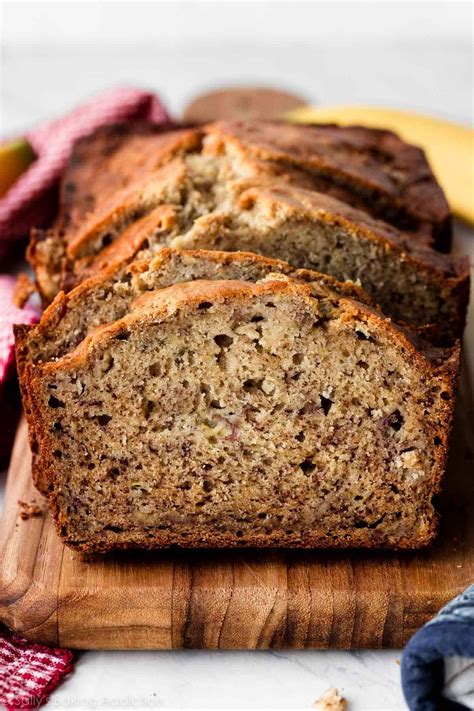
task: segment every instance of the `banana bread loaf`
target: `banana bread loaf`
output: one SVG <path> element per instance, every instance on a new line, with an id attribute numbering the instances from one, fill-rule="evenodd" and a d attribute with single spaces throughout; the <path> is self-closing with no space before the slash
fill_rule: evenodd
<path id="1" fill-rule="evenodd" d="M 439 488 L 445 465 L 459 355 L 458 349 L 423 349 L 404 331 L 371 307 L 328 290 L 318 291 L 289 277 L 269 275 L 257 283 L 238 281 L 192 281 L 141 293 L 122 318 L 93 329 L 75 349 L 58 358 L 37 365 L 26 385 L 32 402 L 38 453 L 36 483 L 49 499 L 61 538 L 70 546 L 85 551 L 104 551 L 119 547 L 208 546 L 356 546 L 414 548 L 427 544 L 435 534 L 436 516 L 432 501 Z"/>
<path id="2" fill-rule="evenodd" d="M 468 270 L 465 262 L 439 252 L 449 248 L 449 209 L 421 151 L 405 144 L 390 132 L 330 126 L 305 127 L 281 124 L 233 122 L 157 135 L 142 132 L 115 139 L 104 131 L 80 144 L 63 187 L 63 207 L 56 226 L 49 232 L 34 235 L 29 252 L 44 299 L 49 301 L 61 287 L 67 290 L 112 262 L 121 263 L 153 255 L 160 247 L 248 250 L 290 262 L 294 266 L 326 272 L 339 279 L 356 279 L 387 314 L 416 326 L 438 323 L 440 341 L 453 341 L 463 331 L 468 295 Z"/>

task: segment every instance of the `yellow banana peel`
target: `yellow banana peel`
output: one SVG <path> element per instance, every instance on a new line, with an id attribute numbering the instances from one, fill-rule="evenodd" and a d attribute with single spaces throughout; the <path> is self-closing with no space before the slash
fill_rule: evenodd
<path id="1" fill-rule="evenodd" d="M 474 130 L 468 127 L 425 115 L 396 110 L 372 107 L 354 106 L 314 107 L 308 106 L 296 109 L 286 115 L 285 119 L 300 123 L 327 122 L 345 125 L 357 124 L 372 127 L 392 130 L 407 142 L 421 147 L 425 152 L 433 170 L 449 201 L 451 208 L 456 215 L 474 226 Z"/>
<path id="2" fill-rule="evenodd" d="M 18 139 L 0 145 L 0 197 L 4 195 L 18 178 L 35 159 L 35 154 L 29 143 L 23 139 Z"/>

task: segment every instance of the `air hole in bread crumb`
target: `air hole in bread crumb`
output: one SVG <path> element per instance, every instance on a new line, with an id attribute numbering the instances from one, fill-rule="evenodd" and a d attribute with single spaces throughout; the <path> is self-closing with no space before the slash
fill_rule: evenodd
<path id="1" fill-rule="evenodd" d="M 295 437 L 296 440 L 300 442 L 302 442 L 305 440 L 305 436 L 304 432 L 300 431 Z"/>
<path id="2" fill-rule="evenodd" d="M 315 465 L 313 461 L 309 459 L 306 459 L 298 465 L 305 473 L 310 473 L 315 470 Z"/>
<path id="3" fill-rule="evenodd" d="M 124 330 L 115 337 L 116 340 L 124 341 L 129 339 L 130 337 L 130 331 L 126 330 Z"/>
<path id="4" fill-rule="evenodd" d="M 260 315 L 254 315 L 251 319 L 251 321 L 252 323 L 256 323 L 260 322 L 264 320 L 264 316 Z"/>
<path id="5" fill-rule="evenodd" d="M 104 357 L 103 361 L 103 365 L 102 372 L 104 374 L 108 372 L 113 368 L 114 364 L 114 359 L 112 355 L 108 354 Z"/>
<path id="6" fill-rule="evenodd" d="M 374 339 L 370 334 L 367 334 L 363 332 L 360 330 L 356 330 L 355 332 L 358 339 L 362 340 L 371 341 L 372 341 L 373 343 Z"/>
<path id="7" fill-rule="evenodd" d="M 59 450 L 54 450 L 53 452 L 53 456 L 58 459 L 61 459 L 63 455 L 62 456 L 62 452 Z"/>
<path id="8" fill-rule="evenodd" d="M 111 244 L 113 240 L 113 235 L 109 233 L 107 233 L 102 237 L 101 242 L 101 248 L 103 249 Z"/>
<path id="9" fill-rule="evenodd" d="M 272 302 L 267 302 L 265 305 L 266 307 L 271 308 L 276 308 L 275 304 Z"/>
<path id="10" fill-rule="evenodd" d="M 148 419 L 155 407 L 155 403 L 150 400 L 148 400 L 144 403 L 143 408 L 143 414 L 146 419 Z"/>
<path id="11" fill-rule="evenodd" d="M 257 389 L 262 389 L 263 378 L 261 379 L 248 379 L 243 383 L 243 387 L 246 392 L 250 392 Z"/>
<path id="12" fill-rule="evenodd" d="M 160 375 L 161 373 L 161 364 L 159 363 L 153 363 L 153 364 L 149 366 L 149 372 L 151 376 L 155 377 Z"/>
<path id="13" fill-rule="evenodd" d="M 377 527 L 382 523 L 384 519 L 386 514 L 383 514 L 379 519 L 372 523 L 366 522 L 368 521 L 356 521 L 355 526 L 357 528 L 368 528 L 373 529 Z"/>
<path id="14" fill-rule="evenodd" d="M 440 394 L 441 399 L 446 400 L 450 400 L 451 396 L 448 392 L 444 391 Z"/>
<path id="15" fill-rule="evenodd" d="M 442 444 L 442 441 L 440 437 L 439 436 L 435 436 L 434 439 L 434 443 L 437 447 L 438 446 Z"/>
<path id="16" fill-rule="evenodd" d="M 301 364 L 304 358 L 304 354 L 302 353 L 295 353 L 292 359 L 294 364 L 297 365 Z"/>
<path id="17" fill-rule="evenodd" d="M 235 535 L 237 536 L 235 537 L 242 538 L 244 534 L 243 533 L 241 530 L 237 530 Z"/>
<path id="18" fill-rule="evenodd" d="M 357 362 L 357 366 L 360 367 L 365 370 L 368 370 L 369 366 L 367 362 L 362 360 L 358 360 Z"/>
<path id="19" fill-rule="evenodd" d="M 53 425 L 53 429 L 55 432 L 59 432 L 63 431 L 63 428 L 61 422 L 57 421 L 55 421 Z"/>
<path id="20" fill-rule="evenodd" d="M 52 408 L 61 408 L 65 406 L 64 402 L 60 400 L 53 396 L 50 396 L 49 400 L 48 401 L 48 405 Z"/>
<path id="21" fill-rule="evenodd" d="M 207 479 L 206 478 L 203 482 L 202 487 L 205 492 L 209 492 L 213 490 L 214 486 L 213 482 L 211 480 Z"/>
<path id="22" fill-rule="evenodd" d="M 210 401 L 210 407 L 214 408 L 215 409 L 224 409 L 225 406 L 218 400 L 214 400 L 216 399 Z"/>
<path id="23" fill-rule="evenodd" d="M 198 305 L 198 309 L 201 310 L 205 310 L 209 309 L 212 305 L 212 303 L 207 301 L 203 301 Z"/>
<path id="24" fill-rule="evenodd" d="M 106 426 L 111 421 L 112 417 L 112 416 L 106 414 L 102 414 L 97 416 L 91 419 L 96 419 L 99 425 L 102 426 Z"/>
<path id="25" fill-rule="evenodd" d="M 387 421 L 388 425 L 395 431 L 399 431 L 403 425 L 404 419 L 399 410 L 397 409 L 392 413 L 388 416 Z"/>
<path id="26" fill-rule="evenodd" d="M 186 491 L 191 489 L 191 483 L 188 481 L 184 481 L 180 486 L 179 488 Z"/>
<path id="27" fill-rule="evenodd" d="M 229 347 L 233 342 L 233 338 L 225 334 L 219 334 L 214 337 L 214 339 L 215 343 L 220 347 Z"/>
<path id="28" fill-rule="evenodd" d="M 257 517 L 260 519 L 266 519 L 267 517 L 267 513 L 265 512 L 260 512 Z"/>
<path id="29" fill-rule="evenodd" d="M 333 403 L 333 401 L 328 398 L 327 398 L 322 395 L 320 395 L 321 406 L 323 410 L 325 416 L 327 416 L 330 410 Z"/>

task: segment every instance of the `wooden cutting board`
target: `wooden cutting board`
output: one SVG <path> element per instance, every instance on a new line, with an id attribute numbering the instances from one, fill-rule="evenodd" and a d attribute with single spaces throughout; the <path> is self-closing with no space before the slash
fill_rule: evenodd
<path id="1" fill-rule="evenodd" d="M 458 406 L 450 463 L 441 502 L 442 522 L 439 536 L 433 548 L 421 552 L 307 551 L 178 551 L 119 554 L 86 562 L 59 542 L 45 504 L 31 483 L 29 450 L 25 423 L 20 426 L 10 468 L 0 538 L 0 617 L 6 625 L 30 640 L 79 649 L 192 648 L 362 648 L 401 647 L 415 631 L 474 579 L 474 470 L 471 402 L 467 380 L 464 376 Z M 45 509 L 43 515 L 22 521 L 18 500 L 30 502 L 34 499 Z"/>

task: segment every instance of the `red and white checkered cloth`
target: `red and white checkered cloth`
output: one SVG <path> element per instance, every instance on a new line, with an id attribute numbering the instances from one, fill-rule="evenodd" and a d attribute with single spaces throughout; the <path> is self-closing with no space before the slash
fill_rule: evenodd
<path id="1" fill-rule="evenodd" d="M 54 202 L 54 193 L 75 142 L 100 127 L 114 123 L 141 119 L 165 126 L 172 124 L 164 107 L 154 94 L 131 88 L 117 88 L 101 95 L 74 110 L 69 114 L 31 132 L 26 136 L 39 158 L 23 173 L 0 201 L 0 254 L 17 238 L 28 233 L 30 228 L 40 226 L 55 207 Z M 37 317 L 36 311 L 28 306 L 21 310 L 12 306 L 13 281 L 11 277 L 0 276 L 0 396 L 3 384 L 9 374 L 14 357 L 12 325 L 16 323 L 33 323 Z"/>
<path id="2" fill-rule="evenodd" d="M 20 309 L 13 305 L 12 298 L 16 281 L 14 277 L 7 275 L 0 275 L 0 393 L 3 384 L 11 373 L 11 369 L 14 361 L 14 346 L 13 325 L 21 323 L 31 324 L 36 322 L 39 317 L 39 310 L 28 304 L 24 308 Z"/>
<path id="3" fill-rule="evenodd" d="M 7 635 L 0 637 L 0 704 L 6 707 L 7 711 L 11 711 L 19 709 L 35 709 L 47 702 L 50 694 L 73 668 L 73 654 L 68 650 L 47 647 L 42 645 L 30 643 L 23 639 Z"/>
<path id="4" fill-rule="evenodd" d="M 85 104 L 66 116 L 33 131 L 26 136 L 38 157 L 0 200 L 0 255 L 5 252 L 15 239 L 28 233 L 31 227 L 40 226 L 52 215 L 57 186 L 75 141 L 104 125 L 131 120 L 148 120 L 161 125 L 171 125 L 167 112 L 155 95 L 131 88 L 119 88 L 108 92 Z M 34 709 L 48 700 L 48 696 L 72 668 L 72 652 L 60 649 L 50 649 L 0 632 L 0 703 L 8 709 Z M 16 323 L 34 323 L 38 318 L 40 312 L 28 303 L 22 310 L 11 304 L 16 279 L 6 275 L 0 275 L 0 398 L 6 380 L 12 371 L 14 359 L 14 340 L 12 327 Z M 0 422 L 0 428 L 5 429 L 5 422 Z"/>
<path id="5" fill-rule="evenodd" d="M 2 416 L 0 423 L 0 458 L 1 466 L 8 461 L 18 417 L 18 406 L 14 391 L 4 389 L 7 380 L 13 372 L 14 356 L 14 346 L 13 325 L 17 323 L 35 323 L 39 317 L 39 310 L 32 305 L 27 304 L 23 309 L 18 308 L 12 304 L 12 298 L 15 286 L 15 277 L 0 274 L 0 405 Z"/>
<path id="6" fill-rule="evenodd" d="M 30 132 L 26 136 L 38 157 L 0 200 L 0 252 L 5 251 L 6 243 L 19 236 L 27 234 L 31 227 L 40 227 L 51 214 L 51 201 L 54 197 L 54 191 L 68 160 L 73 144 L 80 138 L 105 125 L 132 120 L 147 120 L 162 125 L 171 124 L 168 114 L 158 98 L 154 94 L 131 88 L 122 87 L 109 91 L 84 104 L 67 115 Z"/>

